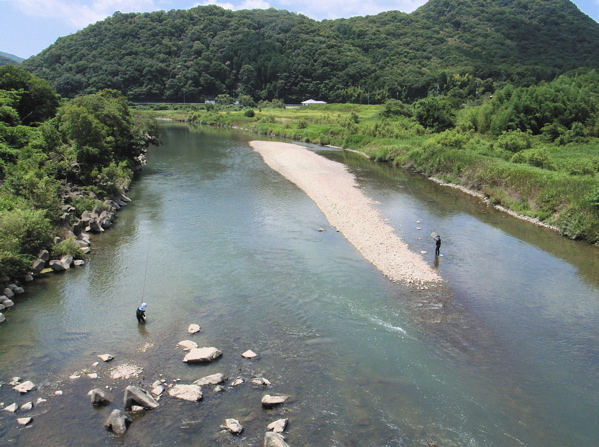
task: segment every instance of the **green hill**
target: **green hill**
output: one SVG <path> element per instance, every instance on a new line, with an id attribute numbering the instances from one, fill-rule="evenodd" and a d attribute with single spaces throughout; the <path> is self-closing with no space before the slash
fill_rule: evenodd
<path id="1" fill-rule="evenodd" d="M 0 66 L 11 64 L 18 64 L 24 61 L 24 59 L 9 53 L 1 52 L 0 50 Z"/>
<path id="2" fill-rule="evenodd" d="M 213 5 L 166 12 L 115 14 L 72 35 L 58 39 L 56 43 L 23 63 L 24 68 L 51 82 L 62 96 L 73 96 L 106 88 L 118 89 L 134 100 L 203 102 L 220 94 L 249 95 L 256 100 L 282 99 L 286 102 L 299 102 L 310 97 L 331 102 L 383 102 L 391 97 L 411 101 L 433 91 L 471 98 L 510 83 L 519 86 L 527 86 L 577 68 L 599 68 L 599 25 L 580 11 L 568 0 L 432 0 L 411 14 L 392 11 L 372 16 L 333 20 L 316 21 L 301 15 L 276 9 L 231 11 Z"/>

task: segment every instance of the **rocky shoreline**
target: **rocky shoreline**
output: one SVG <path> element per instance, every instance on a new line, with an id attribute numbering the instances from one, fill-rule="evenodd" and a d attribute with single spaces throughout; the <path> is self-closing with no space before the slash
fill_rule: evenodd
<path id="1" fill-rule="evenodd" d="M 111 227 L 118 211 L 132 201 L 126 195 L 125 189 L 120 194 L 114 197 L 105 199 L 101 206 L 96 206 L 90 211 L 84 211 L 81 216 L 71 223 L 71 216 L 75 209 L 72 205 L 64 205 L 62 215 L 59 221 L 59 231 L 63 236 L 55 236 L 54 245 L 69 239 L 74 241 L 85 256 L 91 252 L 91 233 L 101 233 Z M 6 321 L 6 311 L 15 305 L 13 298 L 25 292 L 24 284 L 33 281 L 36 277 L 53 272 L 64 272 L 74 267 L 85 265 L 84 259 L 75 259 L 71 254 L 52 259 L 49 250 L 42 250 L 32 264 L 30 270 L 20 278 L 10 278 L 6 276 L 0 276 L 0 283 L 5 285 L 0 296 L 0 324 Z"/>

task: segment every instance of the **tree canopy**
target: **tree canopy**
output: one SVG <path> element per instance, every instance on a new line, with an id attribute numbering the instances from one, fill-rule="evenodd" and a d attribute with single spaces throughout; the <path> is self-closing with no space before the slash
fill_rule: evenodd
<path id="1" fill-rule="evenodd" d="M 412 14 L 391 11 L 372 16 L 316 21 L 302 15 L 276 9 L 229 11 L 214 5 L 164 12 L 115 14 L 72 35 L 61 38 L 46 50 L 24 62 L 27 69 L 52 83 L 61 95 L 71 97 L 104 89 L 117 89 L 133 100 L 200 102 L 225 94 L 235 98 L 246 95 L 257 101 L 277 99 L 298 103 L 310 97 L 332 102 L 383 103 L 390 98 L 410 102 L 426 97 L 429 93 L 450 94 L 456 98 L 477 97 L 510 83 L 517 87 L 552 80 L 560 74 L 581 67 L 599 69 L 599 25 L 581 12 L 568 0 L 431 0 Z"/>
<path id="2" fill-rule="evenodd" d="M 14 65 L 0 66 L 0 271 L 9 275 L 21 273 L 30 265 L 31 258 L 43 248 L 49 248 L 53 237 L 58 231 L 56 226 L 62 213 L 67 212 L 74 218 L 76 214 L 102 204 L 104 198 L 119 194 L 131 180 L 134 168 L 141 164 L 140 156 L 158 134 L 151 122 L 136 120 L 131 116 L 126 99 L 115 90 L 105 90 L 61 103 L 54 89 L 45 81 Z"/>

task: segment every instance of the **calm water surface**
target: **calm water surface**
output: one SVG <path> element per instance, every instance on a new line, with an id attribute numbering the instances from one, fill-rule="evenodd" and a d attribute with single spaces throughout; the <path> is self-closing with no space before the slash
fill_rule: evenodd
<path id="1" fill-rule="evenodd" d="M 400 236 L 438 270 L 446 282 L 440 287 L 421 291 L 390 282 L 359 255 L 303 192 L 266 166 L 246 142 L 255 137 L 231 131 L 169 123 L 161 127 L 163 146 L 150 149 L 147 167 L 129 194 L 134 201 L 120 213 L 113 229 L 93 238 L 94 253 L 86 267 L 35 281 L 17 301 L 0 330 L 0 384 L 17 375 L 38 383 L 39 390 L 20 397 L 6 384 L 0 387 L 0 402 L 21 404 L 41 397 L 49 399 L 26 414 L 0 412 L 0 445 L 103 446 L 261 446 L 267 424 L 283 416 L 290 420 L 285 439 L 292 446 L 595 446 L 599 437 L 599 258 L 597 250 L 487 208 L 477 200 L 410 174 L 372 163 L 361 157 L 336 150 L 325 154 L 346 164 Z M 247 381 L 220 394 L 205 387 L 203 401 L 196 404 L 163 397 L 158 409 L 136 416 L 125 436 L 113 436 L 102 427 L 112 409 L 122 407 L 123 390 L 129 383 L 149 388 L 157 378 L 184 383 L 218 372 Z M 184 365 L 178 342 L 187 339 L 223 350 L 223 358 L 210 365 Z M 85 394 L 94 387 L 107 387 L 114 401 L 105 408 L 93 408 Z M 109 379 L 110 368 L 128 363 L 144 368 L 140 376 L 129 379 Z M 289 403 L 273 410 L 262 410 L 259 399 L 266 393 L 291 395 Z M 246 429 L 240 437 L 218 432 L 227 417 L 238 419 Z M 148 324 L 138 326 L 133 312 L 142 300 L 148 303 Z M 443 235 L 442 258 L 434 259 L 433 231 Z M 255 389 L 248 380 L 260 375 L 273 383 L 270 389 Z M 31 427 L 19 428 L 15 418 L 26 415 L 35 417 Z M 92 366 L 102 352 L 116 356 L 114 362 Z M 202 332 L 191 336 L 185 331 L 190 323 L 201 324 Z M 256 360 L 245 360 L 240 355 L 248 348 L 260 354 Z M 87 371 L 99 372 L 98 380 L 85 377 Z M 84 373 L 80 379 L 68 379 L 75 372 Z"/>

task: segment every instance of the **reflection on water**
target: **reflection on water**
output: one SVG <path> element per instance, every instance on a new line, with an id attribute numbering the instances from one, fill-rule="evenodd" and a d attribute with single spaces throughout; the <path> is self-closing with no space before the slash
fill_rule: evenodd
<path id="1" fill-rule="evenodd" d="M 248 136 L 230 131 L 179 124 L 162 125 L 164 146 L 150 150 L 147 168 L 130 193 L 134 201 L 119 214 L 115 228 L 93 239 L 94 254 L 84 268 L 38 280 L 17 303 L 0 330 L 0 381 L 7 382 L 14 375 L 33 380 L 40 389 L 20 397 L 7 385 L 0 386 L 0 402 L 21 404 L 42 397 L 49 399 L 29 412 L 35 419 L 29 428 L 18 427 L 15 415 L 0 410 L 0 445 L 262 445 L 266 426 L 276 418 L 290 418 L 286 438 L 290 446 L 398 446 L 402 445 L 475 446 L 592 446 L 598 437 L 598 294 L 596 250 L 488 209 L 478 201 L 415 176 L 337 150 L 326 155 L 344 161 L 357 176 L 360 184 L 410 247 L 424 256 L 446 280 L 445 285 L 423 292 L 389 282 L 354 250 L 301 191 L 267 167 L 247 145 Z M 203 401 L 196 404 L 163 397 L 159 409 L 135 416 L 127 434 L 116 438 L 102 427 L 111 410 L 122 407 L 123 389 L 130 383 L 149 389 L 155 380 L 186 383 L 217 372 L 246 381 L 219 394 L 206 386 Z M 224 356 L 212 365 L 186 365 L 178 342 L 187 339 L 223 350 Z M 106 408 L 92 408 L 86 393 L 95 387 L 107 387 L 114 401 Z M 266 393 L 290 395 L 290 403 L 265 411 L 259 401 Z M 142 368 L 142 373 L 128 379 L 110 379 L 110 369 L 131 364 Z M 226 418 L 237 418 L 246 429 L 238 438 L 219 431 Z M 134 311 L 142 300 L 148 302 L 147 325 L 137 325 Z M 442 257 L 434 258 L 433 230 L 443 236 Z M 255 388 L 248 381 L 259 375 L 274 384 L 268 389 Z M 104 352 L 116 356 L 112 362 L 93 365 Z M 190 322 L 203 326 L 199 334 L 186 334 Z M 240 355 L 249 348 L 260 356 L 249 361 Z M 98 372 L 99 379 L 89 379 L 88 372 Z"/>

